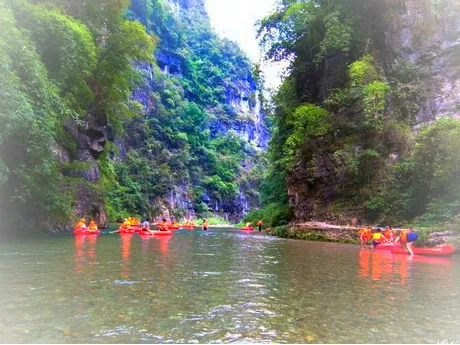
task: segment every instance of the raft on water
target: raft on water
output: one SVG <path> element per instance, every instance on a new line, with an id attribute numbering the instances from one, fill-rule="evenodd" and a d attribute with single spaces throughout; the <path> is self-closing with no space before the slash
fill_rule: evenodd
<path id="1" fill-rule="evenodd" d="M 85 228 L 81 228 L 73 231 L 73 234 L 76 235 L 96 235 L 101 233 L 101 231 L 99 230 L 90 230 Z"/>
<path id="2" fill-rule="evenodd" d="M 446 245 L 442 245 L 434 247 L 412 247 L 412 250 L 415 255 L 439 256 L 449 256 L 453 254 L 456 250 L 454 246 L 447 244 Z M 394 254 L 408 254 L 408 252 L 405 248 L 401 247 L 397 247 L 392 250 L 393 255 Z"/>
<path id="3" fill-rule="evenodd" d="M 246 231 L 251 232 L 249 231 L 254 231 L 254 228 L 252 227 L 243 227 L 239 230 L 244 231 Z"/>

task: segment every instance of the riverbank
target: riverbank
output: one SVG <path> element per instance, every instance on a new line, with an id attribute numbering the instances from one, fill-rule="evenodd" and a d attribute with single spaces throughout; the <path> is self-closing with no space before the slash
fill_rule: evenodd
<path id="1" fill-rule="evenodd" d="M 302 223 L 287 225 L 265 230 L 267 234 L 283 238 L 317 241 L 342 243 L 359 244 L 358 227 L 328 224 L 324 222 L 307 222 Z M 431 246 L 448 243 L 455 245 L 460 250 L 460 234 L 454 230 L 448 230 L 444 228 L 420 228 L 416 227 L 416 230 L 419 235 L 419 244 L 425 246 Z M 440 229 L 444 231 L 436 231 Z"/>

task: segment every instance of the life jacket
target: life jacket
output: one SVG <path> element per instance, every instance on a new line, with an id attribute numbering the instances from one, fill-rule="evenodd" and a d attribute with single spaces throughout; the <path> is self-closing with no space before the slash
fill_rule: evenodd
<path id="1" fill-rule="evenodd" d="M 261 226 L 263 224 L 262 221 L 260 221 L 256 224 L 259 226 Z"/>
<path id="2" fill-rule="evenodd" d="M 93 221 L 91 221 L 89 225 L 89 230 L 98 230 L 97 224 Z"/>
<path id="3" fill-rule="evenodd" d="M 400 242 L 404 244 L 405 244 L 409 241 L 407 241 L 407 236 L 410 231 L 411 230 L 401 230 L 399 237 L 400 237 Z"/>
<path id="4" fill-rule="evenodd" d="M 77 223 L 74 227 L 74 229 L 77 229 L 86 228 L 86 226 L 85 222 L 81 221 Z"/>
<path id="5" fill-rule="evenodd" d="M 386 229 L 383 233 L 384 236 L 388 239 L 392 238 L 393 236 L 394 238 L 394 231 L 390 229 Z"/>
<path id="6" fill-rule="evenodd" d="M 376 232 L 378 233 L 374 233 L 372 236 L 372 240 L 375 242 L 381 242 L 382 238 L 382 233 Z"/>
<path id="7" fill-rule="evenodd" d="M 361 238 L 365 240 L 369 240 L 371 237 L 371 230 L 369 229 L 364 228 L 359 231 L 362 233 L 360 234 Z M 360 231 L 362 230 L 362 232 Z"/>

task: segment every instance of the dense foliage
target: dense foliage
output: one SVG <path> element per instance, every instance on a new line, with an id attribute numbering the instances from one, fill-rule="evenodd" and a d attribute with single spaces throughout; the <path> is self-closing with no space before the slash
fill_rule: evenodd
<path id="1" fill-rule="evenodd" d="M 127 152 L 125 159 L 116 159 L 110 163 L 118 176 L 115 188 L 111 188 L 107 200 L 107 208 L 111 219 L 117 219 L 132 213 L 155 216 L 166 209 L 172 210 L 177 217 L 196 212 L 204 216 L 210 211 L 222 211 L 228 213 L 244 212 L 238 205 L 241 192 L 245 193 L 253 205 L 258 203 L 257 189 L 260 172 L 263 167 L 259 154 L 235 132 L 239 125 L 250 120 L 240 117 L 229 102 L 229 95 L 238 95 L 243 89 L 248 95 L 250 106 L 254 107 L 256 84 L 250 63 L 235 43 L 221 39 L 211 30 L 208 20 L 194 8 L 175 15 L 161 0 L 134 1 L 129 17 L 142 21 L 149 31 L 159 37 L 159 46 L 156 54 L 158 59 L 157 65 L 153 65 L 153 77 L 141 88 L 149 92 L 148 96 L 141 95 L 145 108 L 145 114 L 143 118 L 126 125 L 126 134 L 122 140 Z M 245 161 L 251 162 L 251 168 L 244 168 Z M 131 198 L 124 198 L 128 190 Z M 183 204 L 183 200 L 190 200 L 190 203 Z M 147 72 L 141 65 L 140 70 Z M 116 149 L 112 153 L 117 156 Z"/>
<path id="2" fill-rule="evenodd" d="M 243 192 L 249 204 L 257 204 L 259 197 L 257 188 L 263 167 L 263 157 L 242 139 L 238 131 L 252 121 L 238 113 L 230 101 L 236 97 L 244 97 L 249 108 L 254 109 L 258 84 L 253 76 L 252 65 L 235 43 L 221 39 L 211 30 L 208 19 L 196 9 L 175 14 L 163 0 L 78 0 L 69 2 L 61 0 L 0 0 L 0 71 L 1 87 L 0 172 L 1 218 L 9 220 L 9 224 L 50 225 L 66 224 L 72 218 L 84 216 L 105 220 L 105 213 L 113 222 L 129 215 L 156 216 L 167 209 L 179 216 L 192 211 L 207 214 L 209 209 L 236 213 L 245 211 L 237 205 Z"/>
<path id="3" fill-rule="evenodd" d="M 268 59 L 277 60 L 288 59 L 291 63 L 286 79 L 274 99 L 274 130 L 270 145 L 270 168 L 263 184 L 268 194 L 264 199 L 265 210 L 250 215 L 247 219 L 253 221 L 260 217 L 273 226 L 290 221 L 289 212 L 282 212 L 285 217 L 281 222 L 275 210 L 286 210 L 293 206 L 295 220 L 307 220 L 313 216 L 338 219 L 355 217 L 375 221 L 405 222 L 420 216 L 432 220 L 446 220 L 459 212 L 459 197 L 455 182 L 460 170 L 453 156 L 457 149 L 456 136 L 459 120 L 439 120 L 416 135 L 412 134 L 422 102 L 426 101 L 427 92 L 422 81 L 427 78 L 426 60 L 411 61 L 400 55 L 400 47 L 392 45 L 394 29 L 400 27 L 401 16 L 406 10 L 406 2 L 397 0 L 376 1 L 362 0 L 345 1 L 325 0 L 279 0 L 276 11 L 259 22 L 259 37 Z M 423 39 L 434 37 L 440 25 L 439 17 L 450 21 L 459 10 L 454 1 L 428 1 L 420 4 L 424 18 L 414 30 L 413 41 L 420 39 L 419 49 L 423 49 Z M 320 211 L 313 203 L 321 203 Z M 302 199 L 297 201 L 299 193 Z"/>

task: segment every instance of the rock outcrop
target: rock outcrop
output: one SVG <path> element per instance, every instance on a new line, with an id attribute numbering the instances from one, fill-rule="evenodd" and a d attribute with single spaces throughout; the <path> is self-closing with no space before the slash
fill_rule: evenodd
<path id="1" fill-rule="evenodd" d="M 453 117 L 460 118 L 460 16 L 437 9 L 438 14 L 423 1 L 415 0 L 400 1 L 393 9 L 392 19 L 386 17 L 386 30 L 380 33 L 385 46 L 379 47 L 379 58 L 384 80 L 392 80 L 392 66 L 401 61 L 406 62 L 420 75 L 419 80 L 412 80 L 410 87 L 415 87 L 415 82 L 422 96 L 414 100 L 419 110 L 414 116 L 413 127 L 414 132 L 441 117 Z M 295 222 L 318 220 L 343 223 L 353 217 L 364 218 L 363 207 L 352 208 L 349 204 L 341 208 L 339 196 L 354 188 L 350 183 L 350 178 L 343 170 L 340 160 L 332 154 L 338 149 L 333 146 L 340 141 L 333 137 L 324 136 L 308 142 L 309 147 L 303 148 L 288 176 L 288 191 L 290 202 L 295 211 Z M 321 86 L 310 92 L 316 97 L 318 102 L 323 101 L 329 94 L 336 80 L 341 78 L 346 70 L 346 64 L 341 54 L 332 53 L 327 55 Z M 385 139 L 381 138 L 385 145 L 388 157 L 381 157 L 391 164 L 399 161 L 401 148 L 390 132 Z M 388 98 L 385 111 L 391 112 L 394 106 L 392 99 Z M 354 149 L 357 153 L 362 149 L 358 144 Z M 456 0 L 447 0 L 451 7 Z M 357 111 L 350 106 L 346 111 Z"/>

